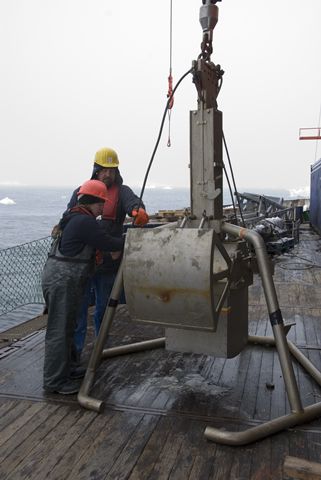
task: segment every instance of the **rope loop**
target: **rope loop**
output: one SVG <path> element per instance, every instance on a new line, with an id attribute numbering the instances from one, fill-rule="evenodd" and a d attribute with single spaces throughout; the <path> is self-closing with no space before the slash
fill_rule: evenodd
<path id="1" fill-rule="evenodd" d="M 168 77 L 168 89 L 167 98 L 169 98 L 171 97 L 168 107 L 168 109 L 172 109 L 172 108 L 174 104 L 174 96 L 172 96 L 173 92 L 173 79 L 171 73 L 170 74 Z"/>

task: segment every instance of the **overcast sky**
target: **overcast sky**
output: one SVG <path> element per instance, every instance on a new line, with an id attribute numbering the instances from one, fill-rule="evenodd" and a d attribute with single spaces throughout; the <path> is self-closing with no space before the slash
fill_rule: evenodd
<path id="1" fill-rule="evenodd" d="M 134 186 L 141 184 L 155 143 L 166 99 L 169 64 L 169 0 L 154 1 L 142 0 L 0 0 L 1 101 L 0 118 L 0 153 L 1 169 L 0 184 L 14 182 L 32 185 L 78 185 L 90 176 L 95 151 L 102 146 L 112 146 L 119 154 L 122 174 L 127 184 Z M 299 127 L 317 127 L 321 103 L 321 0 L 281 0 L 277 2 L 262 0 L 224 0 L 219 4 L 220 18 L 214 33 L 214 53 L 211 59 L 225 70 L 223 87 L 219 97 L 219 107 L 224 113 L 224 128 L 238 186 L 300 189 L 309 185 L 310 164 L 315 161 L 316 141 L 298 141 Z M 189 76 L 177 91 L 172 117 L 172 148 L 166 147 L 168 123 L 149 178 L 149 185 L 189 186 L 189 110 L 197 108 L 196 90 Z M 175 82 L 190 68 L 192 60 L 199 56 L 202 33 L 198 18 L 201 0 L 173 0 L 173 73 Z M 316 156 L 321 156 L 321 147 Z"/>

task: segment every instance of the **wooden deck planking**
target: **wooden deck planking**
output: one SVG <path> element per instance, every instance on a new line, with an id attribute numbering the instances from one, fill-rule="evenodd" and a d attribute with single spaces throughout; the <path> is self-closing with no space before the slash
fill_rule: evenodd
<path id="1" fill-rule="evenodd" d="M 139 457 L 136 462 L 133 468 L 130 476 L 130 480 L 144 480 L 149 478 L 159 457 L 170 432 L 173 421 L 172 417 L 165 417 L 161 416 L 158 420 L 157 427 L 153 431 L 150 436 L 148 441 L 145 445 L 144 449 Z"/>
<path id="2" fill-rule="evenodd" d="M 25 478 L 35 478 L 44 471 L 42 478 L 46 478 L 48 472 L 47 465 L 57 461 L 57 457 L 59 458 L 60 449 L 63 444 L 63 453 L 67 450 L 69 446 L 68 435 L 70 430 L 72 430 L 74 423 L 82 416 L 82 412 L 78 409 L 69 409 L 66 412 L 64 418 L 60 420 L 58 424 L 54 425 L 49 435 L 47 434 L 30 453 L 29 455 L 25 457 L 15 470 L 14 469 L 8 479 L 17 480 L 21 480 Z M 51 454 L 55 451 L 55 455 Z"/>
<path id="3" fill-rule="evenodd" d="M 194 458 L 194 462 L 188 478 L 189 480 L 202 479 L 206 480 L 212 478 L 215 467 L 216 445 L 212 446 L 208 444 L 202 447 L 202 451 L 198 450 L 198 451 Z"/>
<path id="4" fill-rule="evenodd" d="M 26 459 L 33 459 L 33 454 L 46 436 L 51 434 L 63 418 L 67 417 L 69 413 L 69 408 L 62 406 L 58 407 L 58 406 L 47 405 L 43 413 L 38 415 L 39 422 L 40 422 L 36 429 L 33 429 L 31 424 L 28 421 L 23 428 L 19 432 L 19 436 L 15 436 L 10 443 L 6 444 L 2 448 L 7 448 L 7 455 L 0 465 L 0 478 L 15 478 L 15 475 L 19 473 L 22 467 L 25 463 Z M 22 401 L 21 403 L 26 407 L 30 402 Z M 24 439 L 20 444 L 20 438 L 24 438 Z M 54 454 L 54 450 L 50 453 Z"/>
<path id="5" fill-rule="evenodd" d="M 101 430 L 91 445 L 90 444 L 84 454 L 74 466 L 66 480 L 86 480 L 90 478 L 94 478 L 98 480 L 105 478 L 116 461 L 141 421 L 144 415 L 139 413 L 134 413 L 114 412 L 114 414 L 103 430 Z"/>
<path id="6" fill-rule="evenodd" d="M 48 405 L 44 403 L 37 403 L 41 407 L 37 414 L 29 418 L 20 428 L 17 435 L 11 435 L 10 439 L 5 440 L 7 441 L 2 446 L 0 452 L 0 472 L 2 472 L 2 467 L 9 463 L 12 468 L 15 467 L 11 457 L 13 452 L 16 454 L 19 449 L 24 451 L 25 455 L 28 455 L 27 444 L 28 442 L 30 446 L 30 449 L 35 447 L 30 440 L 36 435 L 40 437 L 38 430 L 41 426 L 43 422 L 47 421 L 51 414 L 57 411 L 59 405 Z M 27 411 L 28 409 L 26 406 L 27 402 L 23 402 Z M 9 462 L 5 460 L 9 458 Z"/>
<path id="7" fill-rule="evenodd" d="M 321 448 L 320 431 L 317 429 L 313 431 L 312 428 L 307 438 L 307 439 L 309 443 L 307 449 L 307 457 L 303 457 L 311 461 L 321 463 Z"/>
<path id="8" fill-rule="evenodd" d="M 87 458 L 86 455 L 87 450 L 91 448 L 95 443 L 96 439 L 99 435 L 107 426 L 113 417 L 113 412 L 107 411 L 100 415 L 95 414 L 92 420 L 88 425 L 85 432 L 80 435 L 59 460 L 54 467 L 50 475 L 50 480 L 60 480 L 68 478 L 74 468 L 85 462 Z"/>
<path id="9" fill-rule="evenodd" d="M 270 350 L 270 348 L 262 348 L 261 346 L 262 350 L 262 360 L 260 368 L 258 383 L 258 389 L 256 399 L 255 410 L 253 416 L 254 419 L 259 419 L 265 421 L 269 420 L 271 417 L 271 407 L 273 391 L 273 364 L 274 360 Z"/>
<path id="10" fill-rule="evenodd" d="M 205 439 L 203 433 L 207 425 L 236 431 L 245 429 L 290 411 L 277 354 L 273 347 L 247 346 L 238 357 L 229 360 L 200 355 L 192 355 L 165 351 L 161 349 L 106 360 L 100 367 L 92 395 L 107 402 L 106 411 L 99 415 L 79 408 L 74 396 L 67 398 L 55 395 L 45 395 L 42 390 L 42 371 L 44 331 L 21 342 L 21 347 L 1 360 L 2 376 L 0 382 L 0 444 L 0 478 L 19 479 L 25 478 L 58 480 L 73 479 L 179 479 L 281 479 L 284 458 L 287 454 L 321 462 L 321 420 L 317 419 L 308 425 L 282 432 L 252 445 L 237 448 L 218 445 Z M 282 311 L 286 321 L 295 320 L 296 324 L 287 335 L 321 369 L 320 347 L 321 343 L 321 272 L 316 268 L 294 271 L 277 267 L 275 277 Z M 132 323 L 123 306 L 111 330 L 108 346 L 163 336 L 163 328 Z M 255 335 L 272 335 L 264 296 L 257 276 L 250 293 L 250 334 Z M 295 371 L 304 406 L 321 400 L 321 388 L 295 363 Z M 298 260 L 290 257 L 284 260 L 284 264 Z M 321 262 L 320 253 L 310 257 Z M 92 336 L 88 335 L 88 346 L 92 346 Z"/>
<path id="11" fill-rule="evenodd" d="M 25 407 L 21 402 L 15 401 L 14 404 L 1 419 L 0 428 L 0 432 L 2 432 L 16 420 L 16 418 L 23 414 Z"/>
<path id="12" fill-rule="evenodd" d="M 247 347 L 246 351 L 249 352 L 249 358 L 247 371 L 244 379 L 238 379 L 239 383 L 243 381 L 243 390 L 242 397 L 240 401 L 240 414 L 245 415 L 249 418 L 254 418 L 256 413 L 257 413 L 256 417 L 262 413 L 260 411 L 256 412 L 257 399 L 259 391 L 261 391 L 263 386 L 260 381 L 260 375 L 262 367 L 262 362 L 264 351 L 264 347 L 253 345 Z M 254 335 L 265 336 L 267 331 L 267 323 L 266 318 L 267 314 L 265 308 L 260 309 L 256 308 L 256 318 Z M 257 385 L 257 389 L 253 389 L 253 384 Z"/>
<path id="13" fill-rule="evenodd" d="M 199 446 L 205 443 L 203 436 L 203 430 L 201 425 L 196 426 L 196 422 L 191 420 L 185 426 L 185 435 L 183 431 L 183 441 L 178 455 L 176 459 L 170 474 L 170 480 L 179 480 L 183 478 L 190 478 L 191 472 L 195 461 L 195 457 L 199 454 Z"/>
<path id="14" fill-rule="evenodd" d="M 270 439 L 271 451 L 271 461 L 270 465 L 271 473 L 271 480 L 278 479 L 283 480 L 283 463 L 285 458 L 289 451 L 289 447 L 290 435 L 288 431 L 277 434 Z"/>
<path id="15" fill-rule="evenodd" d="M 254 418 L 256 411 L 257 400 L 258 392 L 262 387 L 259 381 L 260 379 L 260 372 L 262 365 L 263 353 L 262 348 L 255 346 L 250 349 L 249 365 L 248 367 L 246 376 L 244 380 L 244 386 L 242 398 L 240 404 L 240 416 L 245 416 L 248 418 Z M 257 385 L 257 389 L 253 389 L 253 384 Z M 257 418 L 261 413 L 262 412 L 257 412 Z"/>
<path id="16" fill-rule="evenodd" d="M 247 452 L 250 457 L 249 468 L 246 478 L 250 478 L 252 480 L 267 480 L 272 479 L 271 474 L 271 459 L 272 455 L 271 448 L 271 442 L 274 441 L 270 438 L 266 438 L 263 442 L 259 442 L 253 445 L 250 451 Z M 244 473 L 244 463 L 246 463 L 246 457 L 243 463 L 243 470 L 241 467 L 240 475 L 240 479 Z"/>
<path id="17" fill-rule="evenodd" d="M 46 478 L 54 472 L 56 467 L 64 457 L 67 451 L 69 451 L 82 435 L 86 435 L 87 428 L 89 427 L 96 415 L 94 412 L 83 412 L 79 411 L 77 412 L 72 412 L 68 417 L 73 419 L 68 426 L 67 422 L 67 418 L 61 424 L 61 433 L 64 429 L 64 434 L 58 434 L 54 446 L 55 455 L 51 455 L 50 451 L 46 450 L 43 456 L 43 460 L 40 462 L 38 461 L 34 463 L 32 471 L 32 480 L 41 480 Z M 49 449 L 53 448 L 51 443 L 49 440 L 47 447 Z M 66 478 L 66 468 L 61 478 Z"/>
<path id="18" fill-rule="evenodd" d="M 112 393 L 112 397 L 115 397 L 117 402 L 121 404 L 125 401 L 127 405 L 133 406 L 138 404 L 146 392 L 150 385 L 149 378 L 157 375 L 157 370 L 163 363 L 161 360 L 163 353 L 162 349 L 157 349 L 152 352 L 147 357 L 146 353 L 139 353 L 133 365 L 131 358 L 129 368 L 126 368 L 124 377 L 122 379 L 120 384 L 118 383 L 114 393 Z"/>
<path id="19" fill-rule="evenodd" d="M 215 452 L 215 457 L 213 462 L 214 466 L 213 472 L 210 478 L 214 480 L 219 480 L 223 478 L 230 478 L 230 472 L 231 474 L 233 456 L 231 456 L 231 447 L 227 447 L 223 445 L 217 445 Z"/>
<path id="20" fill-rule="evenodd" d="M 273 356 L 273 366 L 272 381 L 274 388 L 272 392 L 271 401 L 271 418 L 274 418 L 285 415 L 285 414 L 290 412 L 289 404 L 287 398 L 283 376 L 280 365 L 279 359 L 275 349 L 271 349 Z"/>
<path id="21" fill-rule="evenodd" d="M 137 461 L 144 449 L 159 420 L 158 416 L 154 415 L 144 415 L 133 434 L 128 440 L 117 459 L 110 470 L 108 472 L 108 479 L 126 480 L 129 477 Z"/>
<path id="22" fill-rule="evenodd" d="M 185 403 L 184 392 L 185 379 L 187 374 L 192 375 L 193 371 L 190 370 L 193 358 L 196 364 L 201 356 L 189 355 L 189 359 L 187 359 L 185 364 L 185 354 L 168 352 L 164 363 L 159 362 L 156 371 L 151 374 L 150 377 L 145 379 L 144 382 L 147 388 L 144 388 L 143 394 L 137 400 L 136 405 L 142 407 L 150 405 L 152 408 L 169 410 L 172 409 L 179 410 L 181 403 Z M 186 387 L 185 392 L 189 389 Z"/>
<path id="23" fill-rule="evenodd" d="M 171 423 L 167 437 L 156 460 L 148 478 L 150 480 L 158 480 L 170 478 L 176 467 L 185 454 L 187 447 L 189 450 L 190 444 L 190 440 L 187 435 L 191 421 L 184 418 L 179 418 L 172 422 Z M 188 472 L 185 472 L 185 478 L 188 478 L 188 475 L 191 465 L 189 465 Z"/>
<path id="24" fill-rule="evenodd" d="M 294 429 L 289 436 L 289 449 L 288 453 L 290 456 L 294 456 L 302 458 L 309 459 L 309 449 L 306 443 L 307 436 L 306 432 L 302 431 L 299 431 Z"/>
<path id="25" fill-rule="evenodd" d="M 43 350 L 43 343 L 44 333 L 37 332 L 30 335 L 24 339 L 18 342 L 13 344 L 15 348 L 10 356 L 10 365 L 12 370 L 15 370 L 19 365 L 22 357 L 26 362 L 26 354 L 31 351 L 31 352 L 35 352 Z M 6 364 L 5 358 L 4 360 L 1 360 L 1 364 Z M 32 361 L 36 361 L 36 356 L 35 354 L 33 359 L 32 357 Z"/>
<path id="26" fill-rule="evenodd" d="M 18 416 L 15 408 L 16 415 L 14 419 L 11 418 L 10 424 L 9 422 L 6 427 L 1 430 L 0 447 L 6 442 L 14 435 L 28 422 L 33 419 L 34 416 L 38 417 L 37 416 L 41 410 L 44 406 L 39 403 L 35 403 L 30 405 L 28 409 L 23 409 L 22 412 L 18 410 Z M 9 415 L 6 415 L 7 419 L 9 418 Z"/>
<path id="27" fill-rule="evenodd" d="M 251 478 L 250 476 L 251 468 L 253 447 L 249 448 L 242 447 L 238 452 L 233 453 L 235 449 L 231 448 L 230 454 L 232 461 L 231 469 L 228 478 L 231 480 L 241 480 Z"/>
<path id="28" fill-rule="evenodd" d="M 3 419 L 5 418 L 7 414 L 18 402 L 19 401 L 7 398 L 3 398 L 5 399 L 1 399 L 0 404 L 0 418 Z M 1 422 L 0 427 L 0 431 L 4 426 L 4 422 Z"/>

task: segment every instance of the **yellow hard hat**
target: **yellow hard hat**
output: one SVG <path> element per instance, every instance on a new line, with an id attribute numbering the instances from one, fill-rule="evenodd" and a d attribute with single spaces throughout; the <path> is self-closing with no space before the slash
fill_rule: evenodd
<path id="1" fill-rule="evenodd" d="M 120 165 L 119 164 L 118 156 L 115 150 L 114 150 L 110 148 L 106 147 L 97 151 L 95 155 L 94 163 L 101 166 L 103 168 L 116 168 Z"/>

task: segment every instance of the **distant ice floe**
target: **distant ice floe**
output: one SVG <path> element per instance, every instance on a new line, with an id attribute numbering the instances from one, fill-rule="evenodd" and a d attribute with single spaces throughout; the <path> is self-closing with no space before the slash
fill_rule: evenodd
<path id="1" fill-rule="evenodd" d="M 305 198 L 309 198 L 310 196 L 310 187 L 308 186 L 304 186 L 306 187 L 300 187 L 296 189 L 290 189 L 289 192 L 291 198 L 301 198 L 299 197 Z"/>
<path id="2" fill-rule="evenodd" d="M 8 197 L 6 197 L 0 200 L 0 204 L 7 205 L 15 205 L 16 203 L 16 202 Z"/>
<path id="3" fill-rule="evenodd" d="M 10 181 L 2 181 L 0 182 L 0 186 L 9 186 L 14 187 L 12 186 L 17 187 L 24 186 L 24 185 L 17 181 L 12 181 L 8 180 Z"/>
<path id="4" fill-rule="evenodd" d="M 168 185 L 149 185 L 145 187 L 147 188 L 145 189 L 153 189 L 168 190 L 172 190 L 173 188 L 172 186 Z"/>

